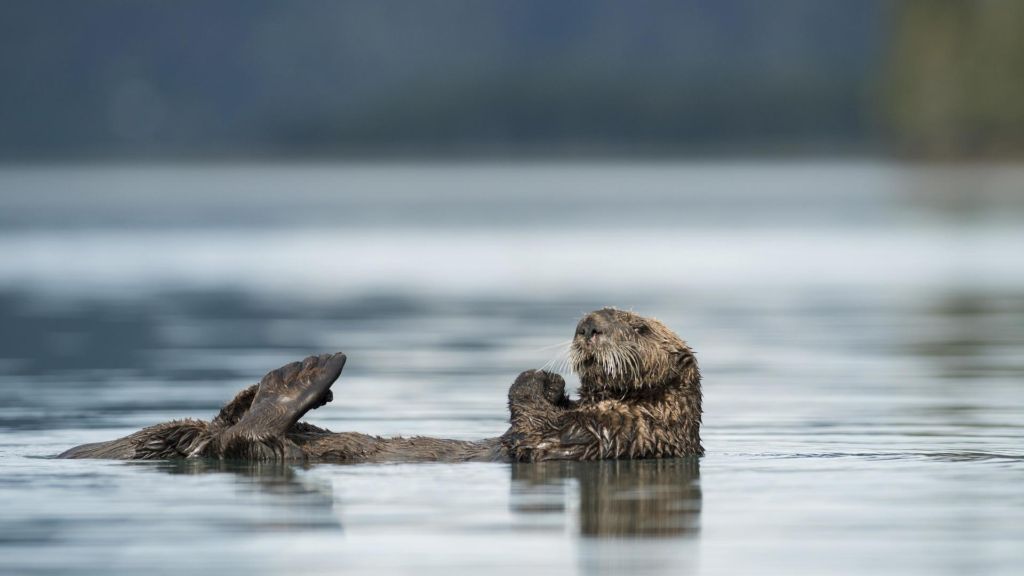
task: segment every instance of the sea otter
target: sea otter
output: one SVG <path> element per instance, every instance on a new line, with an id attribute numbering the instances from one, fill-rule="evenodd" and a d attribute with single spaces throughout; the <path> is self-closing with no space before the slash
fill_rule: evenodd
<path id="1" fill-rule="evenodd" d="M 578 400 L 569 400 L 562 377 L 540 369 L 520 373 L 508 392 L 511 427 L 503 436 L 476 441 L 413 437 L 383 438 L 354 432 L 336 433 L 298 421 L 308 411 L 332 401 L 331 386 L 339 376 L 347 358 L 341 353 L 313 356 L 269 372 L 258 384 L 241 391 L 212 421 L 180 420 L 156 425 L 117 440 L 74 447 L 59 456 L 65 458 L 154 459 L 206 457 L 231 459 L 330 462 L 434 461 L 527 461 L 660 458 L 703 454 L 699 433 L 701 421 L 701 377 L 694 354 L 688 345 L 662 323 L 627 311 L 606 308 L 589 313 L 579 321 L 570 349 L 570 364 L 581 380 Z"/>

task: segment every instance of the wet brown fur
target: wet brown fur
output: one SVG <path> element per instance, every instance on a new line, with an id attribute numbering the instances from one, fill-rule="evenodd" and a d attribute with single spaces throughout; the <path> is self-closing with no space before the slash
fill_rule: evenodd
<path id="1" fill-rule="evenodd" d="M 570 350 L 570 360 L 581 381 L 579 401 L 571 402 L 564 396 L 564 382 L 560 376 L 542 371 L 524 372 L 510 390 L 511 431 L 505 437 L 505 446 L 514 459 L 524 461 L 560 459 L 577 460 L 653 458 L 703 455 L 700 431 L 702 409 L 701 375 L 692 349 L 661 322 L 626 311 L 607 308 L 587 314 L 580 322 Z M 529 392 L 516 393 L 517 386 Z"/>
<path id="2" fill-rule="evenodd" d="M 701 413 L 700 375 L 692 350 L 661 322 L 624 311 L 603 308 L 582 318 L 571 348 L 571 362 L 581 381 L 578 401 L 566 397 L 563 378 L 550 372 L 531 370 L 521 374 L 509 390 L 511 428 L 501 437 L 475 441 L 414 437 L 383 438 L 354 432 L 338 433 L 297 421 L 306 411 L 330 401 L 329 387 L 340 372 L 343 354 L 311 357 L 270 372 L 261 382 L 242 391 L 210 421 L 179 420 L 156 425 L 114 441 L 78 446 L 60 456 L 71 458 L 154 459 L 209 457 L 248 460 L 288 460 L 321 462 L 571 460 L 658 458 L 703 454 L 699 436 Z"/>

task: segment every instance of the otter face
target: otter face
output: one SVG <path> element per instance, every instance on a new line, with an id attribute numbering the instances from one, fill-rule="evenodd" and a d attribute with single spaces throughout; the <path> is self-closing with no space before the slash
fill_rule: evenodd
<path id="1" fill-rule="evenodd" d="M 607 308 L 588 313 L 578 323 L 570 351 L 570 360 L 574 370 L 584 382 L 595 386 L 624 390 L 657 387 L 678 373 L 677 366 L 681 356 L 690 352 L 683 341 L 659 321 L 625 311 Z"/>

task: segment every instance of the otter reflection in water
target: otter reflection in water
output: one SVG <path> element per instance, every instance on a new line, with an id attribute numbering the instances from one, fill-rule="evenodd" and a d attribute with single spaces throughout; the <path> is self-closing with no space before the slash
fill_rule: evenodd
<path id="1" fill-rule="evenodd" d="M 578 525 L 581 535 L 600 537 L 656 537 L 693 536 L 699 532 L 702 495 L 699 480 L 699 459 L 694 456 L 676 459 L 586 462 L 546 462 L 533 465 L 513 464 L 511 506 L 516 513 L 541 517 L 566 511 L 568 504 L 573 502 L 573 491 L 578 491 Z"/>
<path id="2" fill-rule="evenodd" d="M 343 462 L 418 461 L 523 461 L 664 458 L 704 454 L 699 435 L 701 420 L 701 379 L 694 353 L 684 341 L 659 321 L 629 312 L 606 308 L 587 314 L 577 326 L 570 350 L 570 361 L 581 382 L 578 400 L 569 400 L 562 377 L 539 369 L 522 372 L 509 389 L 510 428 L 503 436 L 477 441 L 466 441 L 419 437 L 382 438 L 353 432 L 337 433 L 298 421 L 307 412 L 332 401 L 331 387 L 340 374 L 347 358 L 342 353 L 314 356 L 269 372 L 259 383 L 240 392 L 212 421 L 184 420 L 155 425 L 118 440 L 75 447 L 60 456 L 70 458 L 155 459 L 211 457 L 225 459 Z"/>
<path id="3" fill-rule="evenodd" d="M 589 462 L 557 461 L 531 464 L 512 463 L 509 509 L 528 524 L 541 524 L 563 530 L 566 525 L 573 525 L 583 537 L 689 538 L 699 534 L 702 496 L 699 480 L 699 460 L 696 456 L 672 459 L 626 460 Z M 268 512 L 241 519 L 238 529 L 319 529 L 342 530 L 341 515 L 330 482 L 298 471 L 294 464 L 283 462 L 249 462 L 203 459 L 180 459 L 137 463 L 153 471 L 176 475 L 233 475 L 241 497 L 254 506 L 263 504 Z M 223 521 L 218 514 L 210 518 Z"/>
<path id="4" fill-rule="evenodd" d="M 159 461 L 141 461 L 127 463 L 143 470 L 177 476 L 221 476 L 230 481 L 217 483 L 203 482 L 205 489 L 197 493 L 197 497 L 205 504 L 200 507 L 190 506 L 189 522 L 199 524 L 207 521 L 217 529 L 249 532 L 258 531 L 324 530 L 339 531 L 343 529 L 336 506 L 336 500 L 331 482 L 301 472 L 301 466 L 281 461 L 249 461 L 202 459 L 172 459 Z M 234 494 L 226 500 L 210 499 L 210 490 L 217 491 L 216 484 L 226 484 L 234 489 Z M 236 509 L 235 504 L 243 504 L 250 513 L 239 514 L 225 511 L 227 507 Z M 189 490 L 186 495 L 179 495 L 190 499 L 193 493 Z"/>

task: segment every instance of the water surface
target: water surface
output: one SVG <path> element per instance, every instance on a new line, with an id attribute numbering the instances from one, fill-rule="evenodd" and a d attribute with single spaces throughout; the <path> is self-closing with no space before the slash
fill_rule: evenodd
<path id="1" fill-rule="evenodd" d="M 852 574 L 1019 574 L 1024 567 L 1024 283 L 1021 199 L 1012 192 L 1022 173 L 1014 168 L 927 169 L 875 164 L 717 165 L 7 167 L 0 170 L 0 386 L 0 573 L 218 573 L 227 574 L 407 573 Z M 311 353 L 344 350 L 350 358 L 331 404 L 309 414 L 308 421 L 337 430 L 479 438 L 500 434 L 506 425 L 505 390 L 520 370 L 557 362 L 580 314 L 607 304 L 659 317 L 695 347 L 705 376 L 705 458 L 647 462 L 504 464 L 287 465 L 198 462 L 60 461 L 49 457 L 74 444 L 111 438 L 166 419 L 212 416 L 223 402 L 271 368 Z"/>

